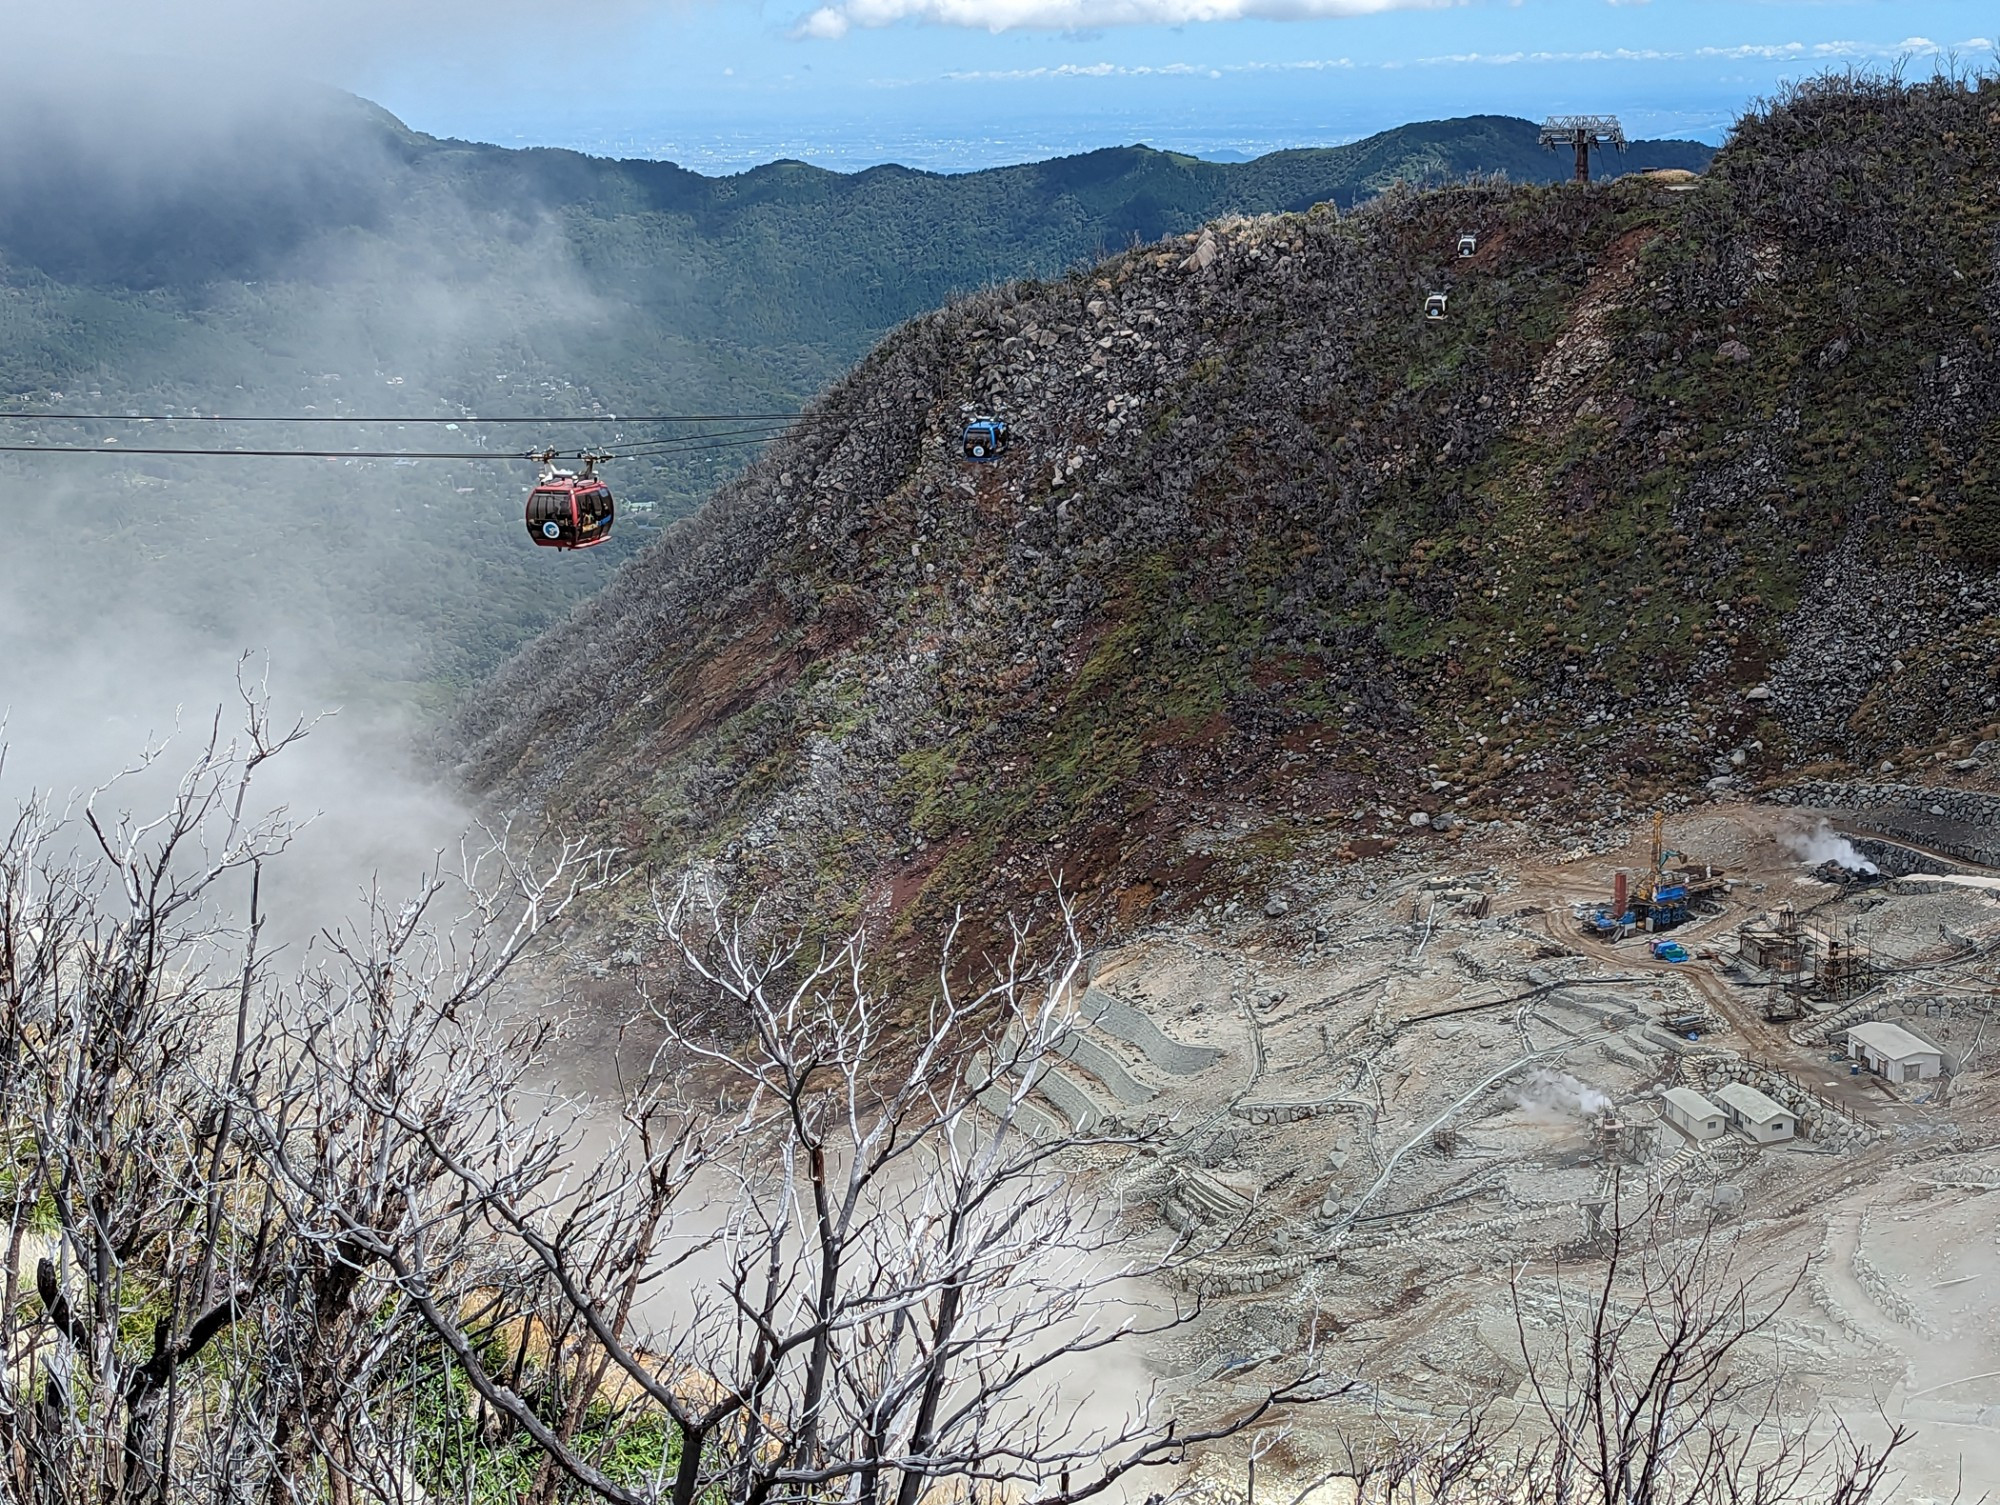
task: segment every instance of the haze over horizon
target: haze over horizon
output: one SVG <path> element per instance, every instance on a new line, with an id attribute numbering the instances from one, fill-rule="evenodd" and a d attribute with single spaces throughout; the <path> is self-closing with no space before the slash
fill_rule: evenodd
<path id="1" fill-rule="evenodd" d="M 504 86 L 490 69 L 451 60 L 413 70 L 405 59 L 383 58 L 366 73 L 371 94 L 418 128 L 514 145 L 560 145 L 599 154 L 666 158 L 701 171 L 728 172 L 787 156 L 846 171 L 890 161 L 929 170 L 969 170 L 1136 142 L 1226 160 L 1292 147 L 1336 145 L 1409 122 L 1474 114 L 1619 113 L 1633 135 L 1720 141 L 1744 108 L 1788 82 L 1828 68 L 1895 66 L 1926 72 L 1954 54 L 1974 62 L 1991 55 L 1990 26 L 1959 1 L 1721 5 L 1702 0 L 1537 0 L 1439 5 L 1429 0 L 998 0 L 983 9 L 931 0 L 843 0 L 808 10 L 806 0 L 648 10 L 619 22 L 631 50 L 592 67 L 592 87 L 575 94 Z"/>
<path id="2" fill-rule="evenodd" d="M 1744 108 L 1789 82 L 1827 69 L 1900 67 L 1918 73 L 1992 58 L 1991 21 L 1963 0 L 1809 0 L 1733 5 L 1714 0 L 986 0 L 716 0 L 703 4 L 602 0 L 559 6 L 537 0 L 473 7 L 460 0 L 277 6 L 208 0 L 145 8 L 129 0 L 7 0 L 0 8 L 13 33 L 88 53 L 115 35 L 122 50 L 182 57 L 193 67 L 294 71 L 364 95 L 432 135 L 678 161 L 701 172 L 731 172 L 784 156 L 846 171 L 888 161 L 935 170 L 966 170 L 1136 142 L 1228 160 L 1290 146 L 1335 145 L 1410 121 L 1483 114 L 1538 117 L 1552 111 L 1618 112 L 1633 135 L 1719 141 Z"/>
<path id="3" fill-rule="evenodd" d="M 740 11 L 706 10 L 678 39 L 693 59 L 678 68 L 684 94 L 657 94 L 616 72 L 582 97 L 538 97 L 526 108 L 479 69 L 446 66 L 415 80 L 393 64 L 371 74 L 363 90 L 418 129 L 507 145 L 564 147 L 600 155 L 660 158 L 710 173 L 740 171 L 782 156 L 845 172 L 889 162 L 931 171 L 968 171 L 1135 143 L 1235 161 L 1281 149 L 1339 145 L 1411 122 L 1492 114 L 1537 119 L 1552 112 L 1617 113 L 1632 136 L 1721 142 L 1742 113 L 1788 84 L 1827 70 L 1900 68 L 1914 74 L 1989 61 L 1995 48 L 1956 4 L 1914 4 L 1892 17 L 1882 3 L 1715 6 L 1663 0 L 1526 0 L 1509 8 L 1482 4 L 1316 20 L 1246 20 L 1062 32 L 969 32 L 908 24 L 823 42 L 753 27 Z"/>

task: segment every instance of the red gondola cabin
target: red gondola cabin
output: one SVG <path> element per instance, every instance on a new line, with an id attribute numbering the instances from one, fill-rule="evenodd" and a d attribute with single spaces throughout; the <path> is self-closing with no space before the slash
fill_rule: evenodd
<path id="1" fill-rule="evenodd" d="M 608 540 L 614 520 L 613 496 L 602 480 L 588 474 L 581 477 L 560 473 L 543 478 L 527 496 L 526 525 L 531 539 L 537 546 L 560 549 L 591 548 Z"/>

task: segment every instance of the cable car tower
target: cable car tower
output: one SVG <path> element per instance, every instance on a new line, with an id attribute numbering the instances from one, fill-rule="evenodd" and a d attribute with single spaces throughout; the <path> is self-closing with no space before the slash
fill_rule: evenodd
<path id="1" fill-rule="evenodd" d="M 1609 146 L 1622 153 L 1628 145 L 1620 121 L 1616 116 L 1595 115 L 1547 116 L 1540 131 L 1539 144 L 1550 150 L 1567 145 L 1575 149 L 1575 181 L 1590 182 L 1589 151 L 1594 146 Z"/>

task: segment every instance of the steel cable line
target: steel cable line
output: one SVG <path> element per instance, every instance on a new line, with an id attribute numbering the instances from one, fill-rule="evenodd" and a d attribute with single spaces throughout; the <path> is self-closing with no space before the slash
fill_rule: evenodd
<path id="1" fill-rule="evenodd" d="M 488 450 L 459 451 L 251 449 L 137 446 L 109 443 L 105 444 L 0 444 L 0 454 L 35 454 L 48 453 L 101 455 L 272 458 L 447 460 L 458 461 L 536 461 L 549 451 L 515 452 Z M 769 442 L 775 433 L 737 439 L 718 438 L 710 443 L 699 442 L 709 436 L 693 436 L 673 447 L 642 448 L 636 451 L 604 451 L 556 452 L 550 458 L 581 459 L 666 458 L 676 454 L 752 446 Z"/>
<path id="2" fill-rule="evenodd" d="M 270 458 L 453 460 L 527 460 L 539 457 L 535 455 L 490 451 L 437 452 L 344 450 L 332 451 L 166 447 L 145 447 L 116 444 L 82 445 L 31 444 L 27 445 L 0 445 L 0 453 L 26 454 L 51 453 L 144 456 L 180 456 Z"/>
<path id="3" fill-rule="evenodd" d="M 769 443 L 773 436 L 722 441 L 711 444 L 695 445 L 664 452 L 647 450 L 631 452 L 621 450 L 598 454 L 599 459 L 606 462 L 642 459 L 670 459 L 680 455 L 704 453 L 755 447 Z"/>
<path id="4" fill-rule="evenodd" d="M 721 427 L 693 433 L 679 433 L 651 438 L 634 438 L 624 442 L 629 445 L 677 444 L 706 438 L 729 437 L 742 434 L 783 432 L 790 425 L 790 421 L 783 423 L 769 421 L 765 422 L 747 422 L 729 427 Z"/>
<path id="5" fill-rule="evenodd" d="M 428 416 L 135 414 L 0 412 L 0 422 L 275 424 L 450 424 L 476 427 L 483 424 L 736 424 L 742 426 L 606 444 L 577 452 L 546 447 L 521 453 L 487 449 L 447 451 L 364 449 L 331 450 L 123 444 L 114 439 L 92 444 L 52 442 L 0 443 L 0 454 L 84 454 L 177 457 L 305 458 L 331 460 L 535 461 L 646 458 L 670 459 L 675 455 L 718 451 L 769 443 L 801 415 L 792 413 L 606 415 L 502 416 L 493 418 Z"/>
<path id="6" fill-rule="evenodd" d="M 596 423 L 650 424 L 728 422 L 788 422 L 802 416 L 796 412 L 767 412 L 696 414 L 513 416 L 482 417 L 405 415 L 377 416 L 333 415 L 260 415 L 238 416 L 202 414 L 96 414 L 49 412 L 0 412 L 0 421 L 47 421 L 115 423 L 323 424 L 366 424 L 548 425 Z"/>
<path id="7" fill-rule="evenodd" d="M 784 430 L 775 428 L 767 430 L 743 429 L 726 430 L 719 433 L 683 436 L 670 440 L 644 441 L 610 446 L 604 453 L 610 458 L 636 458 L 685 452 L 727 445 L 764 443 L 781 436 Z"/>

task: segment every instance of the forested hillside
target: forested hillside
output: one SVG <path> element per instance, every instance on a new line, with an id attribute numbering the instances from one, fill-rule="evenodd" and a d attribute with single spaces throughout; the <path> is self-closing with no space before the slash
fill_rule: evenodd
<path id="1" fill-rule="evenodd" d="M 1698 185 L 1476 186 L 1384 195 L 1362 210 L 1237 220 L 1049 282 L 988 290 L 902 328 L 817 404 L 799 430 L 484 690 L 462 724 L 474 784 L 673 863 L 701 854 L 757 891 L 809 896 L 816 911 L 938 922 L 964 901 L 999 910 L 1045 872 L 1063 871 L 1112 925 L 1277 885 L 1294 860 L 1326 865 L 1482 822 L 1618 819 L 1665 792 L 1755 783 L 1814 762 L 1905 764 L 2000 734 L 2000 529 L 1994 329 L 2000 106 L 1986 86 L 1818 81 L 1743 123 Z M 1020 438 L 997 465 L 955 459 L 954 427 L 970 405 L 1006 410 Z M 1450 292 L 1443 319 L 1423 316 L 1434 289 Z M 1454 255 L 1465 227 L 1480 234 L 1475 257 Z"/>
<path id="2" fill-rule="evenodd" d="M 0 402 L 23 410 L 338 414 L 729 412 L 795 408 L 899 321 L 957 294 L 1022 275 L 1050 276 L 1216 215 L 1352 202 L 1399 178 L 1561 175 L 1568 161 L 1538 149 L 1528 123 L 1489 117 L 1405 127 L 1342 149 L 1290 152 L 1232 166 L 1126 146 L 1059 161 L 949 177 L 888 167 L 846 176 L 786 162 L 715 180 L 661 162 L 600 160 L 558 150 L 519 151 L 426 137 L 353 97 L 275 85 L 239 97 L 208 77 L 44 75 L 0 104 Z M 729 446 L 614 466 L 610 477 L 631 503 L 612 548 L 565 560 L 532 553 L 521 536 L 517 499 L 531 472 L 519 461 L 433 463 L 0 457 L 0 488 L 61 511 L 62 529 L 22 529 L 9 551 L 5 583 L 23 620 L 69 615 L 108 575 L 122 582 L 115 598 L 246 646 L 295 637 L 331 651 L 341 694 L 443 701 L 596 587 L 656 523 L 694 508 L 747 451 Z M 8 442 L 327 448 L 522 451 L 535 444 L 632 442 L 652 435 L 609 422 L 559 433 L 385 426 L 360 430 L 12 425 Z M 1702 165 L 1709 151 L 1689 142 L 1639 145 L 1623 165 Z"/>

